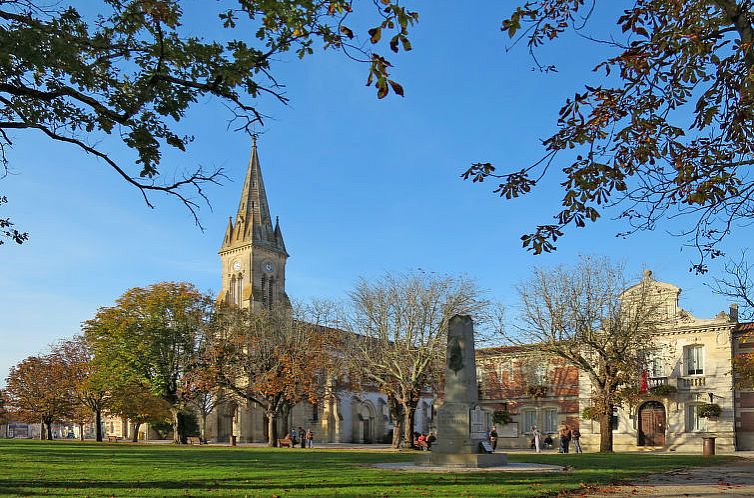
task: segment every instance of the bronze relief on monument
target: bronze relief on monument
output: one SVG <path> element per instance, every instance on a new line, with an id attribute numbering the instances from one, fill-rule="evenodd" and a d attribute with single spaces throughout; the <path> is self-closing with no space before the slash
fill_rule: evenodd
<path id="1" fill-rule="evenodd" d="M 463 357 L 459 341 L 457 337 L 450 337 L 448 345 L 448 357 L 447 361 L 448 363 L 448 367 L 456 373 L 463 368 Z"/>

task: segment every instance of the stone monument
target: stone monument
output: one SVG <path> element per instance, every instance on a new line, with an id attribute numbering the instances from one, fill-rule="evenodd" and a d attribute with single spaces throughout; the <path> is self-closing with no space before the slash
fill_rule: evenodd
<path id="1" fill-rule="evenodd" d="M 430 453 L 420 455 L 415 464 L 428 466 L 483 467 L 503 466 L 507 464 L 507 455 L 503 453 L 485 453 L 480 447 L 480 443 L 486 440 L 486 433 L 491 427 L 490 412 L 480 409 L 478 402 L 478 388 L 476 374 L 473 322 L 469 316 L 455 315 L 449 321 L 447 340 L 447 357 L 445 373 L 444 402 L 436 414 L 437 442 Z"/>

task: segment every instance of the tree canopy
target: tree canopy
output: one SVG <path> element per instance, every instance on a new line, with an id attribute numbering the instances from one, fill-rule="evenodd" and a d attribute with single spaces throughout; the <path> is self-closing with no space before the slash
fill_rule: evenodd
<path id="1" fill-rule="evenodd" d="M 418 20 L 418 14 L 408 11 L 396 1 L 355 2 L 367 20 L 376 13 L 375 24 L 364 33 L 348 28 L 356 7 L 352 1 L 336 0 L 249 1 L 237 0 L 203 3 L 190 19 L 179 0 L 102 0 L 80 8 L 34 0 L 0 1 L 0 168 L 8 169 L 10 148 L 19 133 L 33 130 L 56 142 L 67 143 L 100 159 L 126 182 L 139 190 L 151 208 L 150 193 L 162 192 L 178 198 L 189 209 L 197 223 L 198 200 L 207 200 L 202 186 L 220 181 L 222 170 L 206 171 L 199 167 L 178 176 L 161 174 L 161 160 L 166 146 L 183 152 L 194 137 L 181 131 L 178 125 L 193 104 L 210 96 L 229 107 L 232 127 L 248 131 L 265 116 L 256 102 L 265 95 L 286 104 L 283 84 L 276 79 L 272 61 L 290 51 L 303 58 L 318 49 L 338 49 L 369 66 L 367 84 L 375 87 L 381 99 L 391 91 L 402 96 L 402 87 L 389 77 L 390 62 L 368 46 L 387 44 L 392 51 L 411 50 L 407 29 Z M 20 243 L 26 240 L 22 232 L 6 232 L 9 220 L 0 219 L 0 234 Z M 135 162 L 112 154 L 118 142 L 135 151 Z M 223 33 L 215 39 L 204 37 L 217 26 Z"/>
<path id="2" fill-rule="evenodd" d="M 640 283 L 626 290 L 622 268 L 605 259 L 582 257 L 576 267 L 536 268 L 531 278 L 518 286 L 521 311 L 520 323 L 509 331 L 508 338 L 518 344 L 534 344 L 541 353 L 558 357 L 576 367 L 588 377 L 592 385 L 590 393 L 593 410 L 600 422 L 600 451 L 612 452 L 612 431 L 610 420 L 615 405 L 626 398 L 622 394 L 631 392 L 638 382 L 645 362 L 654 351 L 654 335 L 658 323 L 657 304 L 651 291 L 651 280 L 646 278 Z"/>
<path id="3" fill-rule="evenodd" d="M 189 283 L 163 282 L 144 288 L 134 288 L 127 291 L 116 301 L 115 306 L 99 309 L 95 317 L 85 322 L 83 328 L 86 340 L 92 345 L 95 361 L 110 372 L 109 376 L 116 385 L 143 385 L 153 394 L 167 403 L 173 416 L 174 441 L 179 443 L 178 417 L 185 404 L 183 384 L 186 376 L 196 365 L 197 353 L 211 316 L 211 299 L 198 291 Z"/>
<path id="4" fill-rule="evenodd" d="M 25 359 L 17 365 L 11 368 L 7 379 L 6 398 L 15 418 L 31 423 L 41 422 L 43 431 L 41 433 L 42 438 L 52 439 L 52 423 L 63 419 L 71 414 L 74 403 L 74 398 L 71 386 L 66 382 L 65 366 L 51 355 L 44 356 L 32 356 Z"/>
<path id="5" fill-rule="evenodd" d="M 448 321 L 456 314 L 466 314 L 478 318 L 485 315 L 488 305 L 476 283 L 465 277 L 442 276 L 417 272 L 406 274 L 387 274 L 376 280 L 360 280 L 350 294 L 351 300 L 348 327 L 352 332 L 348 342 L 349 377 L 360 380 L 364 385 L 371 386 L 388 396 L 394 424 L 393 445 L 398 447 L 402 438 L 408 446 L 412 446 L 415 410 L 423 394 L 429 393 L 428 389 L 440 390 L 444 371 Z M 403 426 L 403 434 L 398 433 Z"/>
<path id="6" fill-rule="evenodd" d="M 298 402 L 319 403 L 327 394 L 327 380 L 333 369 L 333 351 L 337 351 L 339 333 L 316 322 L 317 317 L 304 308 L 275 307 L 271 309 L 240 309 L 234 306 L 221 305 L 216 311 L 213 321 L 212 336 L 206 356 L 208 369 L 215 377 L 216 385 L 226 392 L 226 400 L 233 399 L 247 403 L 253 403 L 262 408 L 267 419 L 268 444 L 273 447 L 277 442 L 277 420 Z"/>
<path id="7" fill-rule="evenodd" d="M 584 227 L 606 213 L 614 213 L 628 225 L 620 235 L 654 229 L 661 220 L 673 218 L 672 229 L 700 251 L 692 268 L 699 272 L 707 271 L 707 259 L 722 255 L 721 242 L 738 227 L 745 226 L 754 218 L 754 179 L 750 173 L 754 157 L 754 11 L 751 0 L 640 0 L 624 3 L 609 37 L 598 38 L 589 33 L 606 4 L 590 0 L 529 0 L 502 22 L 502 30 L 517 41 L 526 42 L 539 68 L 546 72 L 557 68 L 538 60 L 538 50 L 570 34 L 589 39 L 613 52 L 595 66 L 593 76 L 564 103 L 558 115 L 556 132 L 543 140 L 543 156 L 533 164 L 514 165 L 499 171 L 491 162 L 474 163 L 462 176 L 475 182 L 494 180 L 496 193 L 509 200 L 531 193 L 559 169 L 562 190 L 561 207 L 551 221 L 522 236 L 523 246 L 536 253 L 551 252 L 568 228 Z"/>

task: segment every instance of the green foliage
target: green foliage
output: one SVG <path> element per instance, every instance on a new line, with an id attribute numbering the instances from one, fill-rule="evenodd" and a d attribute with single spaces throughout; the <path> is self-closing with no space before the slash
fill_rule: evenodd
<path id="1" fill-rule="evenodd" d="M 164 445 L 109 444 L 103 459 L 103 447 L 82 443 L 57 441 L 53 443 L 18 440 L 0 440 L 0 467 L 6 471 L 0 478 L 0 488 L 10 495 L 38 496 L 51 495 L 132 497 L 137 482 L 139 496 L 179 496 L 187 494 L 205 496 L 379 496 L 414 497 L 419 489 L 431 496 L 471 496 L 530 497 L 552 496 L 570 491 L 583 493 L 585 486 L 605 485 L 617 481 L 636 481 L 648 474 L 695 466 L 717 465 L 729 461 L 732 457 L 716 456 L 635 453 L 607 455 L 594 453 L 559 455 L 509 454 L 509 461 L 541 463 L 568 466 L 569 471 L 561 473 L 542 473 L 506 472 L 504 480 L 495 472 L 454 474 L 450 479 L 447 473 L 399 473 L 372 469 L 370 464 L 410 462 L 415 457 L 410 453 L 393 453 L 341 450 L 298 450 L 237 447 L 193 447 Z M 294 486 L 291 481 L 292 469 L 306 469 L 306 479 Z"/>
<path id="2" fill-rule="evenodd" d="M 754 81 L 750 76 L 754 66 L 754 32 L 750 21 L 751 3 L 743 0 L 705 1 L 650 0 L 634 2 L 616 11 L 612 28 L 605 22 L 598 27 L 603 36 L 592 39 L 611 53 L 594 67 L 594 76 L 585 75 L 582 87 L 563 103 L 556 122 L 557 132 L 542 140 L 543 150 L 540 160 L 498 173 L 492 163 L 474 163 L 462 176 L 475 182 L 494 179 L 494 193 L 508 200 L 535 191 L 547 174 L 562 170 L 562 196 L 552 221 L 538 225 L 535 230 L 520 237 L 524 247 L 536 254 L 555 250 L 557 241 L 568 228 L 583 228 L 620 204 L 617 216 L 628 224 L 621 236 L 655 228 L 660 219 L 673 217 L 674 229 L 700 250 L 694 268 L 698 273 L 707 271 L 705 259 L 722 255 L 718 245 L 739 226 L 747 226 L 754 214 L 751 198 L 754 180 L 749 173 L 754 162 L 751 130 L 754 125 Z M 599 3 L 569 0 L 533 0 L 520 3 L 500 27 L 515 43 L 526 42 L 540 71 L 547 73 L 557 68 L 540 62 L 539 49 L 568 36 L 584 36 L 596 21 L 591 17 Z"/>
<path id="3" fill-rule="evenodd" d="M 581 415 L 581 419 L 586 420 L 598 421 L 601 416 L 601 412 L 597 408 L 590 406 L 586 406 L 582 411 Z"/>
<path id="4" fill-rule="evenodd" d="M 118 299 L 113 307 L 99 309 L 95 317 L 83 324 L 84 334 L 94 353 L 96 363 L 110 373 L 110 377 L 117 386 L 146 386 L 151 393 L 167 403 L 175 415 L 185 404 L 183 387 L 185 376 L 195 367 L 199 348 L 207 331 L 211 315 L 212 297 L 201 294 L 189 283 L 159 283 L 145 288 L 134 288 L 129 290 Z M 176 442 L 180 434 L 177 430 L 178 419 L 173 416 Z"/>
<path id="5" fill-rule="evenodd" d="M 183 438 L 191 436 L 200 436 L 200 429 L 196 415 L 193 412 L 186 410 L 180 412 L 178 417 L 179 431 Z"/>
<path id="6" fill-rule="evenodd" d="M 703 418 L 715 418 L 719 417 L 722 411 L 721 407 L 717 404 L 713 403 L 702 403 L 697 406 L 697 413 L 698 417 Z"/>
<path id="7" fill-rule="evenodd" d="M 0 1 L 0 167 L 7 167 L 12 138 L 8 132 L 31 131 L 73 146 L 104 161 L 121 178 L 139 190 L 150 207 L 149 193 L 164 192 L 177 198 L 190 210 L 198 224 L 197 203 L 185 190 L 205 200 L 202 184 L 221 180 L 222 170 L 203 171 L 200 167 L 182 177 L 173 174 L 161 175 L 160 167 L 165 147 L 184 152 L 194 136 L 184 134 L 178 125 L 193 105 L 214 98 L 229 108 L 234 129 L 252 132 L 254 123 L 263 123 L 256 101 L 264 95 L 285 104 L 288 100 L 274 74 L 273 61 L 289 51 L 301 58 L 314 52 L 315 48 L 342 50 L 346 55 L 369 65 L 368 84 L 375 86 L 379 99 L 390 91 L 403 96 L 403 87 L 388 77 L 389 60 L 368 48 L 380 46 L 380 34 L 389 34 L 389 49 L 394 52 L 412 50 L 407 31 L 418 21 L 418 14 L 391 0 L 357 3 L 365 17 L 377 10 L 379 25 L 369 32 L 367 44 L 347 25 L 353 17 L 353 2 L 344 0 L 245 1 L 204 2 L 184 11 L 179 0 L 104 0 L 89 3 L 82 10 L 64 3 L 47 3 L 36 0 Z M 108 150 L 115 139 L 133 151 L 135 158 L 115 160 Z M 26 235 L 12 230 L 1 233 L 21 243 Z M 0 230 L 13 225 L 7 220 L 0 219 Z M 199 26 L 198 32 L 192 32 L 189 26 Z"/>
<path id="8" fill-rule="evenodd" d="M 0 245 L 6 243 L 4 239 L 8 239 L 18 244 L 21 244 L 28 239 L 28 233 L 23 233 L 12 227 L 15 225 L 9 218 L 0 218 Z M 3 196 L 0 196 L 0 205 L 7 203 L 7 197 Z"/>
<path id="9" fill-rule="evenodd" d="M 674 386 L 665 384 L 661 384 L 653 387 L 649 389 L 649 393 L 656 396 L 665 396 L 672 395 L 677 393 L 677 388 Z"/>

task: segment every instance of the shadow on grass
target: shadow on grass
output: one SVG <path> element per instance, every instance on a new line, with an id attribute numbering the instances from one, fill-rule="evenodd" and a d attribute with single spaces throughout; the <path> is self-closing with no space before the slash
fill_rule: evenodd
<path id="1" fill-rule="evenodd" d="M 311 450 L 295 452 L 286 449 L 264 448 L 194 447 L 158 445 L 105 444 L 70 442 L 0 441 L 0 495 L 49 494 L 77 494 L 125 496 L 196 494 L 211 494 L 237 496 L 249 493 L 278 494 L 361 496 L 365 495 L 416 496 L 424 494 L 491 496 L 538 496 L 586 485 L 632 480 L 649 473 L 725 461 L 725 456 L 717 459 L 678 455 L 596 454 L 572 455 L 510 455 L 510 460 L 571 466 L 572 472 L 548 474 L 486 472 L 482 473 L 437 474 L 405 472 L 371 468 L 370 464 L 381 462 L 405 462 L 413 459 L 413 454 L 359 452 L 346 450 Z"/>

